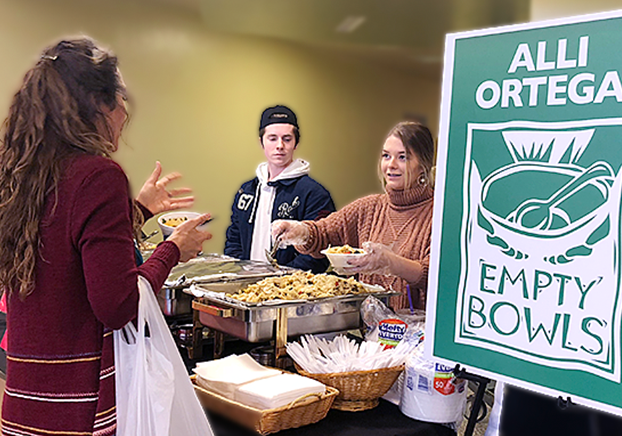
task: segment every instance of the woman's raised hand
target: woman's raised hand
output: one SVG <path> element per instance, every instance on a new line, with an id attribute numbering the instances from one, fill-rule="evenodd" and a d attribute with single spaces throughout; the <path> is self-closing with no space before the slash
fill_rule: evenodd
<path id="1" fill-rule="evenodd" d="M 308 227 L 303 222 L 292 220 L 274 220 L 271 229 L 272 238 L 275 242 L 278 238 L 281 246 L 296 245 L 303 245 L 307 242 L 310 233 Z"/>
<path id="2" fill-rule="evenodd" d="M 175 228 L 174 232 L 169 237 L 167 240 L 176 244 L 180 251 L 180 261 L 185 262 L 197 256 L 202 250 L 203 242 L 212 238 L 212 234 L 208 232 L 196 228 L 200 226 L 210 219 L 211 214 L 207 213 L 184 222 Z"/>
<path id="3" fill-rule="evenodd" d="M 182 188 L 167 190 L 167 185 L 171 182 L 181 177 L 180 173 L 174 172 L 166 175 L 161 178 L 162 168 L 160 162 L 156 162 L 156 167 L 144 184 L 138 195 L 137 200 L 150 211 L 154 215 L 164 212 L 191 207 L 194 202 L 194 196 L 177 197 L 180 195 L 192 192 L 191 188 Z"/>

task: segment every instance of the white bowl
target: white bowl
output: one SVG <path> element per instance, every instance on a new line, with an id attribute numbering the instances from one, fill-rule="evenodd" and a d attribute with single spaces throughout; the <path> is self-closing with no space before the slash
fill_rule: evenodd
<path id="1" fill-rule="evenodd" d="M 347 272 L 342 268 L 347 267 L 351 267 L 348 263 L 349 260 L 354 259 L 363 255 L 366 254 L 365 252 L 361 253 L 331 253 L 326 251 L 329 249 L 323 249 L 320 253 L 326 256 L 329 260 L 335 272 L 342 275 L 350 275 L 355 274 L 351 272 Z"/>
<path id="2" fill-rule="evenodd" d="M 177 211 L 164 214 L 158 217 L 157 221 L 162 232 L 163 238 L 165 239 L 172 234 L 175 229 L 180 223 L 173 225 L 167 225 L 166 222 L 171 219 L 179 218 L 188 220 L 193 219 L 201 215 L 201 214 L 197 212 L 183 211 Z"/>

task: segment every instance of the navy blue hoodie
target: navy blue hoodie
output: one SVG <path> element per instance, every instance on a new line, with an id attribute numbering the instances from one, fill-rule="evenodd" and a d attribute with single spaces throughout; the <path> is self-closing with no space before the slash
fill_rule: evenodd
<path id="1" fill-rule="evenodd" d="M 305 174 L 297 177 L 267 182 L 268 185 L 276 188 L 274 204 L 273 203 L 271 222 L 277 219 L 308 220 L 315 220 L 326 216 L 336 210 L 330 194 L 323 186 Z M 241 186 L 236 195 L 232 206 L 231 223 L 227 230 L 224 254 L 240 259 L 250 259 L 252 239 L 259 192 L 259 178 L 255 177 Z M 291 246 L 277 251 L 276 258 L 279 264 L 317 273 L 325 271 L 330 263 L 326 258 L 316 259 L 308 255 L 301 255 Z"/>

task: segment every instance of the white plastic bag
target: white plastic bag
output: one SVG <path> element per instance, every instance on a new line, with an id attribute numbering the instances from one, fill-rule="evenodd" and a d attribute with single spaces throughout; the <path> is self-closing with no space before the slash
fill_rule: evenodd
<path id="1" fill-rule="evenodd" d="M 196 396 L 188 374 L 173 339 L 149 282 L 139 275 L 138 284 L 140 296 L 137 323 L 138 329 L 130 322 L 123 329 L 114 331 L 116 386 L 117 436 L 209 436 L 213 434 L 206 416 Z"/>
<path id="2" fill-rule="evenodd" d="M 405 310 L 395 312 L 374 296 L 369 296 L 363 302 L 360 310 L 363 321 L 366 327 L 365 339 L 369 341 L 376 341 L 382 343 L 387 347 L 394 346 L 404 339 L 411 344 L 416 345 L 422 342 L 424 337 L 425 319 L 425 311 L 419 310 L 415 310 L 411 311 Z M 396 381 L 382 398 L 387 401 L 399 406 L 402 394 L 405 372 L 402 372 Z"/>

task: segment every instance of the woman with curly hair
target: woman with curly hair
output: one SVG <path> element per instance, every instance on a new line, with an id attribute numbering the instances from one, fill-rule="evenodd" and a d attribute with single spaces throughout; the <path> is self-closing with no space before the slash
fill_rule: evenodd
<path id="1" fill-rule="evenodd" d="M 134 244 L 144 217 L 175 206 L 161 200 L 168 196 L 163 182 L 157 182 L 159 166 L 134 202 L 130 197 L 127 178 L 122 169 L 109 156 L 117 150 L 119 138 L 127 117 L 125 102 L 126 91 L 117 66 L 117 58 L 88 38 L 66 39 L 44 50 L 37 64 L 28 71 L 11 105 L 0 150 L 0 277 L 0 284 L 7 294 L 8 320 L 7 379 L 2 411 L 2 435 L 110 435 L 115 433 L 116 419 L 111 329 L 119 329 L 137 316 L 138 298 L 137 280 L 139 273 L 149 281 L 154 290 L 159 290 L 173 266 L 196 255 L 210 234 L 196 229 L 209 215 L 183 223 L 140 267 L 136 266 Z"/>

